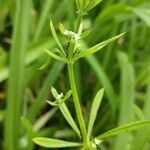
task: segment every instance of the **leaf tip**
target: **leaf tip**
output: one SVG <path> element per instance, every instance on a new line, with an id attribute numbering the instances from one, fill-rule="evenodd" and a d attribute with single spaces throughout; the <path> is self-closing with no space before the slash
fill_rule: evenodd
<path id="1" fill-rule="evenodd" d="M 40 138 L 36 137 L 32 139 L 33 142 L 37 144 L 38 144 L 39 139 Z"/>

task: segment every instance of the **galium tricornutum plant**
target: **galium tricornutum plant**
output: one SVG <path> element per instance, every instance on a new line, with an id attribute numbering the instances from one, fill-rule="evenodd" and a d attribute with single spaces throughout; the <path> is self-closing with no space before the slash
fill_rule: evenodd
<path id="1" fill-rule="evenodd" d="M 92 105 L 89 117 L 88 127 L 85 126 L 85 121 L 84 121 L 76 86 L 74 72 L 74 64 L 81 58 L 85 57 L 98 51 L 111 42 L 121 37 L 124 33 L 102 42 L 90 48 L 83 50 L 81 44 L 82 39 L 90 33 L 90 30 L 82 32 L 82 21 L 85 14 L 101 2 L 101 0 L 76 0 L 77 10 L 77 14 L 78 14 L 75 26 L 74 31 L 67 30 L 61 23 L 59 27 L 61 33 L 67 41 L 68 45 L 64 48 L 61 43 L 58 37 L 53 24 L 50 20 L 50 26 L 52 34 L 59 48 L 56 48 L 52 50 L 45 50 L 46 53 L 53 58 L 63 62 L 67 64 L 71 89 L 64 96 L 62 92 L 59 94 L 56 89 L 52 87 L 51 91 L 55 99 L 55 102 L 46 101 L 51 105 L 59 108 L 61 112 L 67 121 L 75 132 L 79 138 L 78 142 L 72 142 L 49 138 L 39 137 L 34 138 L 33 141 L 37 144 L 44 147 L 51 148 L 75 147 L 78 149 L 87 150 L 97 150 L 102 141 L 108 137 L 116 135 L 125 132 L 135 130 L 150 124 L 150 121 L 137 121 L 111 130 L 96 137 L 92 138 L 92 131 L 94 123 L 96 118 L 97 112 L 101 102 L 104 91 L 104 89 L 100 89 L 96 95 L 92 104 Z M 70 113 L 65 103 L 66 99 L 67 101 L 72 94 L 73 100 L 78 121 L 79 128 Z"/>

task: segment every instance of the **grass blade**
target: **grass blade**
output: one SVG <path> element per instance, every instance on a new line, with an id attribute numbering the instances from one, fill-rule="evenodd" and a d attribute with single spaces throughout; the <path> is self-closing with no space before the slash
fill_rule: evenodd
<path id="1" fill-rule="evenodd" d="M 90 138 L 91 134 L 93 127 L 97 114 L 99 106 L 100 106 L 104 91 L 104 89 L 100 89 L 102 90 L 99 90 L 95 97 L 92 105 L 91 110 L 89 121 L 88 128 L 88 138 L 89 136 Z"/>
<path id="2" fill-rule="evenodd" d="M 145 128 L 142 130 L 138 132 L 137 133 L 134 137 L 134 139 L 132 143 L 132 149 L 130 150 L 136 150 L 134 149 L 139 150 L 146 150 L 150 148 L 148 148 L 149 144 L 149 140 L 148 138 L 150 134 L 150 126 L 147 126 L 149 127 Z M 143 111 L 144 116 L 146 119 L 150 119 L 150 108 L 149 110 L 150 106 L 150 81 L 147 86 L 146 95 L 145 99 L 144 99 L 145 101 Z M 148 75 L 150 75 L 149 73 Z"/>
<path id="3" fill-rule="evenodd" d="M 98 136 L 97 139 L 102 140 L 110 137 L 113 136 L 120 134 L 129 132 L 133 131 L 138 130 L 149 125 L 150 125 L 150 121 L 146 120 L 144 121 L 135 121 L 135 122 L 124 125 L 121 126 L 113 129 L 109 131 Z"/>
<path id="4" fill-rule="evenodd" d="M 32 0 L 22 0 L 16 2 L 17 8 L 15 16 L 14 28 L 12 40 L 11 54 L 10 67 L 10 73 L 9 71 L 10 77 L 8 83 L 8 93 L 6 113 L 5 126 L 5 148 L 8 150 L 18 150 L 19 148 L 20 122 L 20 113 L 22 102 L 22 97 L 24 89 L 24 73 L 25 59 L 27 46 L 28 42 L 29 28 L 29 21 L 30 17 L 31 5 Z"/>
<path id="5" fill-rule="evenodd" d="M 116 106 L 117 102 L 116 104 L 117 97 L 113 87 L 107 75 L 102 66 L 96 58 L 96 57 L 92 55 L 87 57 L 86 58 L 87 62 L 88 62 L 94 71 L 96 73 L 97 77 L 102 84 L 104 88 L 105 86 L 106 95 L 109 101 L 113 116 L 115 115 L 116 110 Z"/>
<path id="6" fill-rule="evenodd" d="M 120 95 L 119 99 L 120 103 L 119 110 L 119 121 L 118 119 L 119 125 L 125 124 L 129 122 L 133 121 L 134 114 L 133 110 L 133 106 L 135 97 L 135 79 L 134 70 L 132 65 L 129 61 L 128 56 L 123 52 L 118 52 L 118 56 L 119 64 L 121 72 L 120 91 Z M 127 143 L 129 146 L 131 143 L 131 135 L 127 134 L 129 135 L 119 135 L 116 139 L 114 146 L 114 148 L 115 150 L 119 150 L 123 147 L 126 147 Z"/>
<path id="7" fill-rule="evenodd" d="M 101 0 L 93 0 L 89 2 L 89 3 L 85 9 L 85 11 L 88 11 L 92 9 L 96 6 L 101 2 L 103 1 Z"/>
<path id="8" fill-rule="evenodd" d="M 44 128 L 44 126 L 52 117 L 56 112 L 56 110 L 58 109 L 54 108 L 52 109 L 51 109 L 47 112 L 44 114 L 37 120 L 36 121 L 34 124 L 34 129 L 35 131 L 39 131 L 43 126 Z"/>
<path id="9" fill-rule="evenodd" d="M 44 5 L 40 16 L 38 24 L 36 29 L 34 38 L 34 42 L 38 40 L 41 34 L 46 21 L 47 21 L 47 20 L 49 13 L 49 12 L 52 7 L 54 1 L 52 0 L 46 0 L 44 3 Z"/>
<path id="10" fill-rule="evenodd" d="M 56 139 L 45 138 L 41 137 L 37 137 L 32 140 L 37 144 L 46 148 L 58 148 L 73 147 L 77 147 L 82 145 L 80 143 L 72 142 L 65 141 Z"/>

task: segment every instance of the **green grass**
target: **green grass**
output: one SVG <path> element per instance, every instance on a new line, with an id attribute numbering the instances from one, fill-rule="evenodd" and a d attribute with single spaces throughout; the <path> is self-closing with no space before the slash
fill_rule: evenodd
<path id="1" fill-rule="evenodd" d="M 149 53 L 150 41 L 150 13 L 149 8 L 150 4 L 148 0 L 141 1 L 137 0 L 130 1 L 124 0 L 113 0 L 103 1 L 84 16 L 80 17 L 76 24 L 77 10 L 74 0 L 50 0 L 40 1 L 24 0 L 14 1 L 6 0 L 0 2 L 0 103 L 0 149 L 15 150 L 30 150 L 37 149 L 37 145 L 33 144 L 32 137 L 40 137 L 57 138 L 63 141 L 50 141 L 49 143 L 67 141 L 74 142 L 73 145 L 79 146 L 82 141 L 78 138 L 65 118 L 62 117 L 61 111 L 53 111 L 52 107 L 47 104 L 46 100 L 54 100 L 51 94 L 51 87 L 53 86 L 60 92 L 66 93 L 70 87 L 70 83 L 68 75 L 68 70 L 65 64 L 51 58 L 47 64 L 47 57 L 44 53 L 44 49 L 52 49 L 56 47 L 57 42 L 53 38 L 49 28 L 49 22 L 51 18 L 58 37 L 63 48 L 66 49 L 68 44 L 59 31 L 59 24 L 61 23 L 69 30 L 78 30 L 82 18 L 84 23 L 83 30 L 92 29 L 90 33 L 81 42 L 83 50 L 87 49 L 90 51 L 83 51 L 74 59 L 79 61 L 74 65 L 76 84 L 78 96 L 74 95 L 76 102 L 79 96 L 80 110 L 74 108 L 72 97 L 64 103 L 67 105 L 61 109 L 67 117 L 66 106 L 77 126 L 82 128 L 81 137 L 83 134 L 86 142 L 86 138 L 85 129 L 91 136 L 91 142 L 95 142 L 94 136 L 101 139 L 104 135 L 104 141 L 97 146 L 104 150 L 117 150 L 121 149 L 126 150 L 128 146 L 133 150 L 149 150 L 149 142 L 150 128 L 143 125 L 143 129 L 121 135 L 111 137 L 106 139 L 105 136 L 114 135 L 117 129 L 113 133 L 105 132 L 107 131 L 130 122 L 140 120 L 150 120 L 149 112 L 150 108 L 150 92 L 149 88 L 150 78 L 150 57 Z M 103 99 L 97 113 L 97 118 L 92 114 L 94 120 L 88 130 L 88 124 L 92 104 L 92 100 L 97 91 L 105 86 Z M 121 33 L 126 31 L 126 34 L 103 48 L 103 50 L 89 56 L 84 59 L 78 59 L 97 51 L 101 46 L 97 44 Z M 119 132 L 129 131 L 133 129 L 135 124 L 131 124 L 134 126 L 123 126 Z M 37 121 L 41 118 L 45 120 L 39 129 L 35 131 Z M 92 4 L 85 8 L 82 4 L 82 0 L 79 0 L 84 11 L 90 8 Z M 45 69 L 40 70 L 44 65 L 48 65 Z M 26 121 L 22 121 L 22 116 L 24 116 Z M 78 117 L 76 114 L 82 110 Z M 72 144 L 65 142 L 66 146 Z M 51 115 L 45 115 L 52 111 Z M 97 45 L 97 47 L 92 46 Z"/>

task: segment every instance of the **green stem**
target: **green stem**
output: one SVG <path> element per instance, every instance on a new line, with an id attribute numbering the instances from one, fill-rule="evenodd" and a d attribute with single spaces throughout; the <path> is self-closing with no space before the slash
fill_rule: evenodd
<path id="1" fill-rule="evenodd" d="M 83 115 L 81 109 L 80 103 L 79 101 L 79 97 L 77 91 L 75 80 L 73 66 L 73 56 L 75 45 L 75 44 L 74 40 L 70 40 L 69 44 L 68 53 L 68 64 L 69 76 L 70 82 L 73 98 L 74 103 L 75 107 L 75 109 L 78 120 L 81 132 L 83 139 L 84 146 L 89 147 L 91 147 L 87 145 L 91 145 L 89 143 L 89 141 L 86 131 L 85 122 L 83 118 Z M 83 13 L 79 13 L 78 15 L 76 24 L 74 32 L 75 31 L 77 34 L 80 27 L 81 22 L 83 17 Z"/>
<path id="2" fill-rule="evenodd" d="M 74 32 L 75 30 L 75 34 L 76 32 L 77 34 L 80 27 L 81 21 L 82 23 L 83 14 L 81 13 L 79 13 L 77 19 L 75 28 Z"/>
<path id="3" fill-rule="evenodd" d="M 69 76 L 71 88 L 73 96 L 74 103 L 77 116 L 79 124 L 83 138 L 84 144 L 88 144 L 88 137 L 87 137 L 85 124 L 82 113 L 79 101 L 79 99 L 76 86 L 74 74 L 73 67 L 73 63 L 68 63 Z"/>

